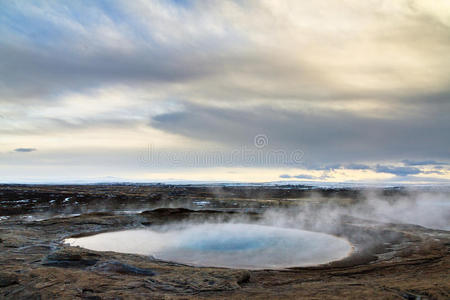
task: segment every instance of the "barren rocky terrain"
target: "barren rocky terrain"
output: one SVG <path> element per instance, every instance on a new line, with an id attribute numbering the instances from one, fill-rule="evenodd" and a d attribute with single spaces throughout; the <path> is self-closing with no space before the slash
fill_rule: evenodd
<path id="1" fill-rule="evenodd" d="M 142 185 L 37 186 L 0 185 L 0 299 L 231 299 L 450 299 L 450 232 L 411 224 L 384 223 L 348 215 L 330 218 L 327 227 L 319 227 L 322 231 L 346 238 L 354 245 L 355 251 L 348 258 L 321 266 L 275 270 L 248 270 L 196 267 L 158 260 L 154 257 L 110 252 L 98 252 L 64 244 L 64 239 L 104 232 L 182 222 L 221 222 L 238 218 L 247 222 L 259 222 L 264 220 L 267 210 L 274 209 L 292 212 L 306 204 L 310 208 L 333 202 L 346 207 L 364 199 L 363 191 L 348 189 L 315 189 L 308 187 L 245 187 Z M 378 192 L 390 201 L 407 193 L 400 189 L 387 189 Z M 303 229 L 319 230 L 312 214 L 311 219 L 301 224 Z"/>

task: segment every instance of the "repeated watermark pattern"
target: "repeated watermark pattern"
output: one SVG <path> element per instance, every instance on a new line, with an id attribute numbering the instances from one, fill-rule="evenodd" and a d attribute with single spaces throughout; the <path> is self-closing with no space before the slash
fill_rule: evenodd
<path id="1" fill-rule="evenodd" d="M 303 163 L 304 153 L 301 149 L 290 151 L 283 149 L 277 149 L 269 148 L 269 139 L 267 135 L 263 134 L 257 134 L 254 138 L 252 147 L 244 146 L 228 150 L 185 150 L 181 151 L 173 150 L 167 151 L 157 148 L 151 144 L 141 154 L 139 158 L 139 162 L 148 166 L 157 167 L 233 167 L 239 166 L 246 167 L 252 167 L 289 166 L 298 165 Z"/>
<path id="2" fill-rule="evenodd" d="M 263 134 L 259 134 L 254 137 L 254 144 L 257 148 L 261 149 L 268 145 L 269 141 L 268 136 Z"/>

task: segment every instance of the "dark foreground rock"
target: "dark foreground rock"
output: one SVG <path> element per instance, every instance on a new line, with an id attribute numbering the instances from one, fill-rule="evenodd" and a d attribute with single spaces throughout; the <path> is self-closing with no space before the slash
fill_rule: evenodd
<path id="1" fill-rule="evenodd" d="M 65 267 L 77 267 L 81 268 L 95 265 L 98 261 L 98 257 L 101 256 L 90 252 L 79 251 L 79 249 L 63 249 L 50 254 L 44 259 L 42 265 L 46 266 Z"/>
<path id="2" fill-rule="evenodd" d="M 90 270 L 96 271 L 112 273 L 125 274 L 131 275 L 154 276 L 156 273 L 150 269 L 140 268 L 123 263 L 122 262 L 113 260 L 114 261 L 111 261 L 103 262 L 97 265 L 93 268 Z"/>
<path id="3" fill-rule="evenodd" d="M 19 283 L 18 281 L 18 277 L 16 274 L 4 272 L 0 272 L 0 288 L 2 287 L 6 287 L 11 285 Z"/>

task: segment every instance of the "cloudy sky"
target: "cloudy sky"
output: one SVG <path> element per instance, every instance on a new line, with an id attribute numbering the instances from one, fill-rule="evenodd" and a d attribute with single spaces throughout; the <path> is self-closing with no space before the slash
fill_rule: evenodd
<path id="1" fill-rule="evenodd" d="M 391 0 L 318 0 L 314 1 L 284 0 L 196 1 L 192 0 L 130 1 L 18 1 L 0 0 L 0 181 L 48 181 L 116 177 L 137 180 L 302 181 L 450 183 L 450 0 Z"/>

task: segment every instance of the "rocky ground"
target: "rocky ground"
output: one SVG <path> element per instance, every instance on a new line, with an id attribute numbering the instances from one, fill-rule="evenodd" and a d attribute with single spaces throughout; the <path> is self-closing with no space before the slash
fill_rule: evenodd
<path id="1" fill-rule="evenodd" d="M 354 253 L 344 260 L 321 266 L 280 270 L 238 270 L 219 268 L 201 268 L 161 261 L 145 256 L 107 252 L 99 252 L 72 247 L 62 242 L 65 238 L 130 228 L 143 227 L 183 221 L 197 222 L 226 220 L 238 217 L 249 222 L 255 222 L 263 218 L 264 211 L 273 207 L 286 209 L 307 202 L 317 206 L 326 201 L 336 201 L 344 205 L 350 205 L 364 196 L 358 190 L 315 190 L 308 187 L 213 187 L 171 186 L 6 186 L 0 186 L 0 299 L 199 299 L 206 298 L 229 299 L 343 299 L 450 299 L 450 236 L 448 231 L 428 229 L 417 225 L 382 223 L 345 216 L 331 220 L 337 224 L 328 228 L 329 233 L 345 237 L 356 247 Z M 385 196 L 394 198 L 404 191 L 383 190 Z"/>

